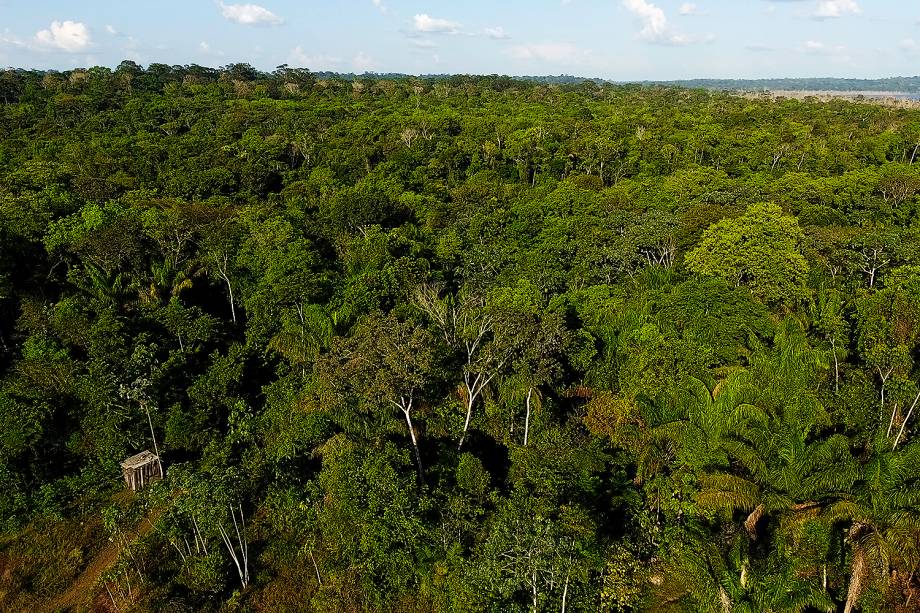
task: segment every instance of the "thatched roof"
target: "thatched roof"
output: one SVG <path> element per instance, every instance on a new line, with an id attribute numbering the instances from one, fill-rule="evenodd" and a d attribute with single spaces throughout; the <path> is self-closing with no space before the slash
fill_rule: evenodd
<path id="1" fill-rule="evenodd" d="M 149 451 L 143 451 L 121 462 L 121 467 L 126 470 L 135 469 L 153 462 L 157 461 L 157 456 Z"/>

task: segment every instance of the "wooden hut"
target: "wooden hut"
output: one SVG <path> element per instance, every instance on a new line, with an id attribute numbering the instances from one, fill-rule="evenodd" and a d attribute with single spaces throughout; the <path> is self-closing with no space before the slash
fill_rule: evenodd
<path id="1" fill-rule="evenodd" d="M 138 491 L 150 483 L 163 478 L 160 462 L 158 456 L 148 451 L 144 451 L 127 459 L 121 463 L 124 478 L 127 485 L 134 491 Z"/>

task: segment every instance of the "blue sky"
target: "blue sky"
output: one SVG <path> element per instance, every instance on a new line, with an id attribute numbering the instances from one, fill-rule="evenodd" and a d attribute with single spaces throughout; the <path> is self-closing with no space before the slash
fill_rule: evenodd
<path id="1" fill-rule="evenodd" d="M 920 0 L 507 0 L 163 0 L 0 0 L 0 66 L 61 69 L 89 65 L 113 66 L 126 57 L 145 65 L 151 63 L 220 65 L 244 61 L 266 70 L 285 63 L 317 70 L 428 73 L 574 74 L 619 80 L 724 77 L 834 76 L 875 77 L 920 74 Z"/>

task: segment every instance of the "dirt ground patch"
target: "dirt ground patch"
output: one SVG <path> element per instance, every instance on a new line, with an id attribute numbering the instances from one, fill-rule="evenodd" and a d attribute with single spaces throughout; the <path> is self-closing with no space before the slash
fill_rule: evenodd
<path id="1" fill-rule="evenodd" d="M 123 544 L 113 541 L 94 557 L 88 566 L 66 591 L 55 598 L 45 607 L 38 610 L 44 613 L 54 613 L 62 611 L 82 611 L 91 609 L 93 599 L 97 592 L 97 585 L 101 576 L 116 563 L 123 549 Z M 141 520 L 128 537 L 128 542 L 135 542 L 150 533 L 153 529 L 161 511 L 154 510 Z"/>

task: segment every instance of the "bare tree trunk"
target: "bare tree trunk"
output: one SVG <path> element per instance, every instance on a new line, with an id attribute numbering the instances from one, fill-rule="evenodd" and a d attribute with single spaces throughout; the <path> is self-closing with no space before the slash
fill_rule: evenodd
<path id="1" fill-rule="evenodd" d="M 532 574 L 532 599 L 533 613 L 537 613 L 538 609 L 538 595 L 536 577 L 536 573 L 535 570 Z"/>
<path id="2" fill-rule="evenodd" d="M 224 279 L 227 284 L 228 289 L 229 299 L 231 310 L 231 314 L 233 323 L 237 323 L 237 318 L 235 308 L 235 302 L 231 283 L 229 278 L 225 276 Z"/>
<path id="3" fill-rule="evenodd" d="M 184 565 L 187 561 L 187 557 L 185 553 L 179 545 L 172 541 L 170 541 L 170 543 L 180 554 L 181 557 Z"/>
<path id="4" fill-rule="evenodd" d="M 787 145 L 782 145 L 778 151 L 774 152 L 773 157 L 773 162 L 771 166 L 771 171 L 775 170 L 779 162 L 785 154 L 787 149 Z"/>
<path id="5" fill-rule="evenodd" d="M 727 592 L 724 587 L 720 586 L 719 591 L 720 599 L 724 613 L 731 613 L 732 609 L 732 603 L 728 593 Z"/>
<path id="6" fill-rule="evenodd" d="M 108 584 L 106 581 L 105 586 L 106 590 L 109 596 L 113 606 L 116 612 L 117 613 L 121 610 L 120 609 L 117 605 L 113 595 L 111 591 L 108 586 Z"/>
<path id="7" fill-rule="evenodd" d="M 887 438 L 891 436 L 893 427 L 899 404 L 900 403 L 896 402 L 893 407 L 888 427 L 886 434 Z"/>
<path id="8" fill-rule="evenodd" d="M 901 426 L 900 430 L 896 439 L 894 443 L 893 449 L 896 449 L 903 435 L 907 425 L 917 405 L 920 400 L 920 393 L 919 391 L 912 405 Z"/>
<path id="9" fill-rule="evenodd" d="M 869 248 L 864 248 L 861 252 L 863 259 L 862 271 L 868 276 L 868 287 L 873 289 L 879 271 L 890 263 L 890 259 L 883 259 L 884 253 L 882 249 L 878 248 L 871 249 L 871 254 Z"/>
<path id="10" fill-rule="evenodd" d="M 311 548 L 310 553 L 311 560 L 313 564 L 318 583 L 319 587 L 322 587 L 322 583 L 320 574 L 318 566 L 314 557 L 312 549 Z"/>
<path id="11" fill-rule="evenodd" d="M 205 540 L 198 525 L 197 520 L 194 514 L 192 514 L 192 518 L 193 524 L 195 530 L 196 548 L 197 550 L 199 547 L 199 540 L 200 542 L 200 549 L 206 556 L 209 555 L 207 549 Z"/>
<path id="12" fill-rule="evenodd" d="M 157 444 L 151 417 L 147 403 L 143 402 L 144 409 L 147 417 L 150 430 L 155 453 L 157 457 L 157 461 L 160 473 L 160 478 L 165 478 L 165 473 L 163 469 L 162 463 L 160 459 L 160 455 Z"/>
<path id="13" fill-rule="evenodd" d="M 495 375 L 486 376 L 484 372 L 478 372 L 474 378 L 471 378 L 473 374 L 468 372 L 464 374 L 464 384 L 466 388 L 467 396 L 466 416 L 462 435 L 458 445 L 459 451 L 462 447 L 470 425 L 473 407 L 476 400 Z M 475 345 L 474 349 L 468 353 L 470 357 L 475 350 Z M 468 363 L 471 359 L 472 358 L 468 358 Z"/>
<path id="14" fill-rule="evenodd" d="M 531 412 L 531 400 L 533 392 L 533 386 L 528 391 L 526 402 L 526 414 L 525 419 L 524 440 L 524 444 L 525 448 L 528 444 L 529 436 L 529 428 Z"/>
<path id="15" fill-rule="evenodd" d="M 880 367 L 877 370 L 879 374 L 881 382 L 882 383 L 880 392 L 881 396 L 881 409 L 884 409 L 886 399 L 885 394 L 887 381 L 893 371 L 893 367 L 890 367 L 887 372 L 883 373 Z"/>
<path id="16" fill-rule="evenodd" d="M 236 519 L 234 509 L 230 505 L 231 516 L 234 526 L 239 547 L 239 553 L 237 552 L 236 547 L 231 540 L 229 535 L 222 525 L 218 524 L 218 529 L 227 550 L 237 569 L 243 589 L 247 589 L 249 582 L 248 555 L 248 542 L 245 536 L 245 526 L 242 508 L 240 504 L 240 521 L 242 524 L 242 535 Z"/>
<path id="17" fill-rule="evenodd" d="M 751 540 L 756 540 L 758 535 L 757 532 L 757 525 L 763 516 L 766 508 L 762 502 L 750 513 L 743 524 Z"/>
<path id="18" fill-rule="evenodd" d="M 866 563 L 864 551 L 857 544 L 855 547 L 847 599 L 843 613 L 852 613 L 853 609 L 862 593 L 863 583 L 866 572 Z"/>
<path id="19" fill-rule="evenodd" d="M 462 383 L 466 391 L 464 427 L 457 448 L 461 450 L 469 430 L 473 409 L 477 399 L 485 388 L 499 372 L 508 358 L 501 360 L 496 364 L 480 363 L 482 345 L 492 330 L 493 320 L 489 315 L 478 315 L 470 310 L 482 301 L 474 297 L 457 296 L 460 302 L 443 301 L 438 296 L 438 286 L 422 286 L 416 293 L 415 302 L 440 328 L 445 342 L 451 345 L 462 347 L 465 351 L 466 359 Z M 468 337 L 462 333 L 468 329 L 472 334 Z"/>
<path id="20" fill-rule="evenodd" d="M 458 446 L 458 451 L 461 449 L 465 441 L 471 419 L 474 397 L 468 387 L 468 395 L 465 421 L 463 431 Z"/>
<path id="21" fill-rule="evenodd" d="M 238 526 L 231 507 L 231 516 L 233 520 L 236 533 L 241 546 L 242 555 L 244 564 L 245 584 L 248 585 L 249 581 L 248 554 L 248 539 L 246 538 L 245 527 L 245 520 L 241 504 L 239 505 L 240 515 L 240 523 L 242 527 L 242 537 L 240 534 L 240 526 Z"/>
<path id="22" fill-rule="evenodd" d="M 564 585 L 561 604 L 561 613 L 566 613 L 567 603 L 567 595 L 569 583 L 569 577 L 568 573 L 567 573 Z"/>
<path id="23" fill-rule="evenodd" d="M 229 275 L 229 254 L 224 253 L 221 260 L 216 256 L 214 257 L 219 275 L 227 285 L 231 310 L 232 320 L 235 324 L 237 321 L 232 284 Z"/>
<path id="24" fill-rule="evenodd" d="M 414 454 L 416 459 L 420 482 L 424 485 L 424 470 L 420 454 L 419 447 L 411 418 L 411 410 L 412 402 L 410 399 L 408 406 L 400 407 L 405 417 L 411 440 L 413 447 Z"/>

